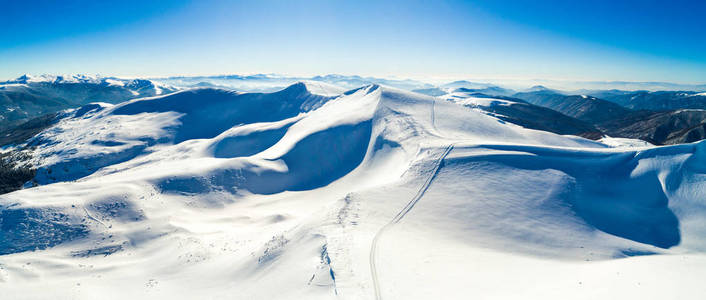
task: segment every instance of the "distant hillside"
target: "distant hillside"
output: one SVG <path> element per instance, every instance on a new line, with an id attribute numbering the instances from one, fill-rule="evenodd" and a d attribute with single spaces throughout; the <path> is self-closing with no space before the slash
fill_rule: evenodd
<path id="1" fill-rule="evenodd" d="M 653 92 L 643 91 L 629 92 L 614 90 L 609 91 L 598 91 L 591 94 L 595 96 L 618 104 L 628 108 L 638 110 L 642 109 L 649 110 L 658 111 L 682 109 L 706 109 L 706 93 L 700 93 L 688 91 L 661 91 Z"/>
<path id="2" fill-rule="evenodd" d="M 550 108 L 569 116 L 594 124 L 601 123 L 607 121 L 627 117 L 632 111 L 617 104 L 590 96 L 580 95 L 576 95 L 568 96 L 545 90 L 541 90 L 533 92 L 526 92 L 516 93 L 513 97 L 521 99 L 533 104 Z"/>
<path id="3" fill-rule="evenodd" d="M 98 102 L 117 103 L 135 98 L 152 96 L 174 92 L 174 88 L 156 84 L 148 80 L 137 79 L 131 80 L 112 78 L 77 76 L 68 77 L 58 76 L 40 76 L 36 77 L 25 75 L 14 80 L 4 82 L 0 82 L 0 129 L 6 129 L 20 124 L 33 118 L 47 114 L 54 113 L 64 109 L 76 107 L 92 102 Z"/>
<path id="4" fill-rule="evenodd" d="M 679 110 L 675 111 L 655 112 L 640 111 L 632 113 L 624 118 L 604 122 L 599 125 L 613 136 L 641 139 L 657 145 L 669 144 L 688 143 L 698 141 L 705 138 L 704 131 L 706 127 L 706 110 Z"/>
<path id="5" fill-rule="evenodd" d="M 674 92 L 629 92 L 614 90 L 595 93 L 609 98 L 611 101 L 600 99 L 593 96 L 579 95 L 568 96 L 545 90 L 539 90 L 532 92 L 518 93 L 514 96 L 532 103 L 556 110 L 567 115 L 589 123 L 610 136 L 640 139 L 658 145 L 694 142 L 705 138 L 706 110 L 700 109 L 690 109 L 664 110 L 664 108 L 683 106 L 698 108 L 706 108 L 706 102 L 700 103 L 702 97 L 694 93 Z M 688 100 L 678 101 L 675 97 L 681 97 Z M 626 108 L 617 103 L 625 104 Z M 637 95 L 642 95 L 640 99 Z"/>
<path id="6" fill-rule="evenodd" d="M 546 131 L 564 135 L 574 135 L 596 140 L 602 137 L 603 133 L 591 124 L 563 114 L 552 109 L 528 103 L 520 99 L 509 97 L 495 97 L 478 93 L 462 92 L 466 89 L 458 89 L 457 91 L 442 97 L 449 101 L 469 107 L 481 109 L 504 121 L 519 125 L 526 128 Z"/>
<path id="7" fill-rule="evenodd" d="M 440 96 L 447 94 L 447 91 L 443 89 L 436 87 L 432 87 L 434 88 L 429 88 L 417 89 L 411 90 L 414 92 L 426 95 L 435 97 Z"/>

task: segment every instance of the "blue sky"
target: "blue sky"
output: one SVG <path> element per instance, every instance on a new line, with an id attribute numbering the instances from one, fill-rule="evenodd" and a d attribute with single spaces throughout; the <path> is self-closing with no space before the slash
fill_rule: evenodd
<path id="1" fill-rule="evenodd" d="M 683 83 L 705 83 L 706 76 L 706 1 L 652 1 L 544 1 L 540 0 L 492 1 L 366 1 L 315 0 L 311 1 L 227 1 L 223 0 L 101 1 L 24 1 L 0 0 L 0 79 L 9 79 L 24 74 L 84 73 L 132 77 L 190 75 L 270 73 L 310 75 L 331 73 L 403 77 L 422 79 L 534 79 L 664 81 Z"/>

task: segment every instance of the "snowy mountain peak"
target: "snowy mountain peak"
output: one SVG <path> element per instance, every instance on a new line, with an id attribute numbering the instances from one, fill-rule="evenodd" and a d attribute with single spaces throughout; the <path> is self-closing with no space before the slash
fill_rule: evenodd
<path id="1" fill-rule="evenodd" d="M 15 79 L 5 82 L 6 84 L 11 83 L 19 83 L 23 84 L 34 83 L 42 83 L 40 82 L 49 83 L 99 83 L 104 79 L 101 77 L 96 75 L 94 76 L 81 74 L 67 75 L 52 75 L 48 74 L 36 75 L 25 74 Z"/>
<path id="2" fill-rule="evenodd" d="M 0 83 L 1 84 L 29 84 L 36 83 L 59 84 L 91 84 L 109 86 L 113 86 L 126 87 L 134 90 L 146 88 L 164 88 L 168 90 L 174 90 L 174 88 L 167 85 L 156 83 L 150 80 L 144 79 L 126 79 L 114 77 L 104 77 L 97 75 L 74 74 L 72 75 L 49 75 L 51 74 L 36 75 L 24 74 L 18 78 Z"/>
<path id="3" fill-rule="evenodd" d="M 305 80 L 297 83 L 294 85 L 301 85 L 310 93 L 314 95 L 327 96 L 325 97 L 337 96 L 345 92 L 345 89 L 335 85 L 324 82 L 318 81 L 309 80 Z"/>

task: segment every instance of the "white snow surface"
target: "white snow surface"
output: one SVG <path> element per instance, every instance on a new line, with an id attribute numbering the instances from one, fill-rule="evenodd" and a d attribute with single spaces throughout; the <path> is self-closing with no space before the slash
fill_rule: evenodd
<path id="1" fill-rule="evenodd" d="M 606 136 L 598 140 L 603 143 L 609 146 L 619 148 L 633 148 L 646 147 L 650 147 L 655 146 L 650 143 L 639 139 L 622 138 Z"/>
<path id="2" fill-rule="evenodd" d="M 39 186 L 0 196 L 0 290 L 4 299 L 376 299 L 370 257 L 372 238 L 419 194 L 418 201 L 378 239 L 376 273 L 382 299 L 701 299 L 706 292 L 702 279 L 706 272 L 706 143 L 630 148 L 518 127 L 448 101 L 374 84 L 346 92 L 312 82 L 302 82 L 275 93 L 242 93 L 210 88 L 188 90 L 114 105 L 93 104 L 65 113 L 62 121 L 33 138 Z M 479 105 L 501 99 L 463 98 Z"/>
<path id="3" fill-rule="evenodd" d="M 471 95 L 471 93 L 461 92 L 453 92 L 441 96 L 438 98 L 448 101 L 461 105 L 473 107 L 476 106 L 481 106 L 488 107 L 498 105 L 511 105 L 515 102 L 509 100 L 501 99 L 486 97 L 476 97 Z"/>

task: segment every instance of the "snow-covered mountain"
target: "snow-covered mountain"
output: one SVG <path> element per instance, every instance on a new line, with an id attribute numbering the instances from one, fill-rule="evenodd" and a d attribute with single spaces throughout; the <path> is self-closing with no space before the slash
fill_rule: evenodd
<path id="1" fill-rule="evenodd" d="M 480 110 L 490 114 L 498 119 L 519 125 L 525 128 L 547 131 L 563 135 L 574 135 L 596 140 L 601 138 L 605 135 L 592 124 L 561 113 L 546 107 L 531 104 L 520 99 L 509 97 L 505 97 L 489 96 L 481 93 L 469 92 L 465 89 L 459 89 L 454 92 L 440 96 L 439 98 L 456 103 L 463 106 Z"/>
<path id="2" fill-rule="evenodd" d="M 143 79 L 123 79 L 111 77 L 107 77 L 80 75 L 63 76 L 55 75 L 44 75 L 38 76 L 24 75 L 12 80 L 0 82 L 0 130 L 7 129 L 36 117 L 57 112 L 64 109 L 74 108 L 92 102 L 119 103 L 130 99 L 171 93 L 177 90 L 175 88 Z"/>
<path id="3" fill-rule="evenodd" d="M 347 89 L 352 89 L 371 84 L 377 84 L 390 86 L 406 90 L 429 88 L 435 87 L 431 84 L 409 79 L 395 79 L 371 77 L 366 77 L 354 75 L 343 75 L 333 74 L 308 77 L 300 76 L 291 76 L 275 74 L 254 74 L 252 75 L 228 75 L 206 76 L 190 76 L 159 78 L 153 78 L 151 80 L 169 85 L 183 88 L 206 87 L 211 87 L 229 89 L 246 92 L 271 92 L 279 90 L 296 82 L 309 81 L 321 84 L 327 83 L 339 87 Z"/>
<path id="4" fill-rule="evenodd" d="M 31 161 L 38 169 L 33 186 L 0 197 L 0 290 L 7 299 L 423 299 L 502 299 L 531 298 L 554 299 L 650 299 L 663 298 L 700 299 L 706 291 L 701 279 L 706 273 L 706 152 L 705 142 L 661 147 L 616 147 L 579 137 L 528 129 L 504 121 L 474 107 L 502 99 L 470 97 L 450 101 L 374 84 L 343 92 L 312 81 L 295 84 L 273 93 L 245 93 L 213 88 L 199 88 L 114 104 L 92 104 L 61 114 L 59 122 L 30 139 Z"/>

